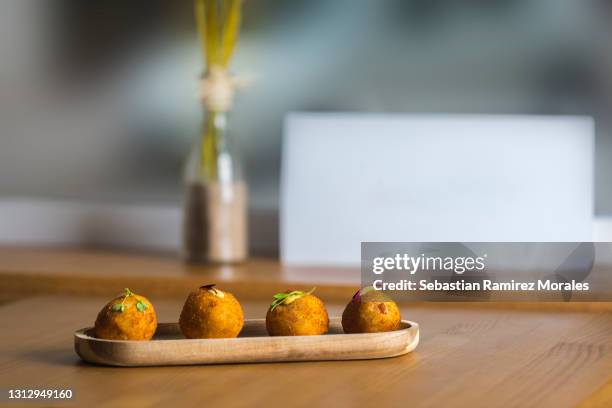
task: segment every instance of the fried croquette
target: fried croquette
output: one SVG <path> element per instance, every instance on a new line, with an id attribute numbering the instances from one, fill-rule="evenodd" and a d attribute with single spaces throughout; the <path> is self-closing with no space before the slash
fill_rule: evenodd
<path id="1" fill-rule="evenodd" d="M 191 292 L 186 300 L 179 319 L 179 325 L 182 332 L 186 338 L 236 338 L 242 329 L 244 322 L 244 316 L 240 304 L 232 294 L 215 288 L 214 284 L 200 287 L 197 291 Z"/>
<path id="2" fill-rule="evenodd" d="M 322 301 L 317 297 L 312 294 L 314 287 L 310 292 L 292 291 L 276 294 L 266 316 L 266 326 L 268 333 L 272 336 L 289 336 L 320 335 L 328 332 L 329 324 L 328 314 Z"/>
<path id="3" fill-rule="evenodd" d="M 124 294 L 110 301 L 104 307 L 99 313 L 95 322 L 94 332 L 95 336 L 102 339 L 117 340 L 150 340 L 153 336 L 157 328 L 157 316 L 154 308 L 150 301 L 143 296 L 138 295 L 126 288 Z"/>
<path id="4" fill-rule="evenodd" d="M 372 288 L 368 287 L 360 290 L 355 294 L 344 310 L 342 317 L 342 325 L 345 333 L 367 333 L 393 331 L 398 329 L 401 321 L 400 311 L 396 303 L 383 293 Z"/>

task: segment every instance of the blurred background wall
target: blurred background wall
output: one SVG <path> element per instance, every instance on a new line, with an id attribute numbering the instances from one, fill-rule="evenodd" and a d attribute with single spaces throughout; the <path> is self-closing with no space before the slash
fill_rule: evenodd
<path id="1" fill-rule="evenodd" d="M 242 36 L 235 58 L 234 71 L 256 75 L 255 83 L 239 94 L 232 119 L 232 134 L 240 140 L 252 193 L 251 207 L 276 216 L 283 116 L 290 111 L 423 112 L 479 113 L 580 114 L 595 116 L 597 125 L 596 172 L 596 213 L 612 213 L 612 129 L 609 118 L 612 108 L 612 1 L 595 0 L 307 0 L 246 0 Z M 202 118 L 196 95 L 196 79 L 203 65 L 193 20 L 191 1 L 138 0 L 1 0 L 0 5 L 0 196 L 71 197 L 92 202 L 178 203 L 181 199 L 181 169 Z"/>

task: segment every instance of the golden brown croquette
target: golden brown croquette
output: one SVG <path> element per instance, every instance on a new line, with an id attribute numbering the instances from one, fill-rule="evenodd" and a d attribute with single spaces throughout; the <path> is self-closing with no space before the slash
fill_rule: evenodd
<path id="1" fill-rule="evenodd" d="M 190 338 L 236 338 L 242 329 L 244 322 L 243 312 L 239 302 L 231 293 L 222 291 L 215 288 L 214 284 L 200 287 L 198 290 L 190 293 L 185 303 L 180 316 L 179 323 L 180 328 L 185 337 Z"/>
<path id="2" fill-rule="evenodd" d="M 393 331 L 398 329 L 401 321 L 400 311 L 396 303 L 387 296 L 382 293 L 371 288 L 365 288 L 358 291 L 347 305 L 342 316 L 342 325 L 345 333 L 367 333 Z"/>
<path id="3" fill-rule="evenodd" d="M 157 326 L 157 316 L 154 308 L 150 301 L 143 296 L 134 293 L 126 288 L 124 294 L 110 301 L 104 307 L 99 313 L 95 322 L 94 332 L 95 336 L 102 339 L 119 340 L 150 340 L 155 333 Z"/>
<path id="4" fill-rule="evenodd" d="M 268 333 L 272 336 L 287 336 L 320 335 L 328 332 L 329 323 L 328 314 L 322 301 L 317 297 L 311 294 L 314 289 L 309 292 L 292 291 L 276 294 L 266 316 L 266 326 Z"/>

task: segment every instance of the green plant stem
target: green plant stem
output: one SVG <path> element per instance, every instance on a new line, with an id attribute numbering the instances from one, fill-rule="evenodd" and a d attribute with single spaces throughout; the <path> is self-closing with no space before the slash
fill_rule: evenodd
<path id="1" fill-rule="evenodd" d="M 205 178 L 212 180 L 218 180 L 218 171 L 217 162 L 220 132 L 216 125 L 216 120 L 219 113 L 210 111 L 207 114 L 202 132 L 201 149 L 200 171 Z"/>
<path id="2" fill-rule="evenodd" d="M 194 0 L 194 7 L 196 21 L 204 54 L 206 58 L 206 64 L 208 68 L 215 66 L 227 69 L 236 44 L 238 40 L 241 17 L 242 0 Z M 220 145 L 224 130 L 218 128 L 217 117 L 225 114 L 217 112 L 208 112 L 206 117 L 201 136 L 200 175 L 212 180 L 218 180 L 217 156 Z"/>

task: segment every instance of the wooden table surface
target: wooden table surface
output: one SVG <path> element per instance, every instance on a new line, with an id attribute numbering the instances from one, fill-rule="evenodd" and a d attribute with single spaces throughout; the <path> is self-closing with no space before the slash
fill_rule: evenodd
<path id="1" fill-rule="evenodd" d="M 218 283 L 241 299 L 260 300 L 268 299 L 272 294 L 291 288 L 307 291 L 316 285 L 319 294 L 331 299 L 343 300 L 349 298 L 359 286 L 360 278 L 359 268 L 284 267 L 275 259 L 251 259 L 248 263 L 232 265 L 187 265 L 172 255 L 145 255 L 133 253 L 89 249 L 0 247 L 0 299 L 36 294 L 50 294 L 107 295 L 121 290 L 125 286 L 151 296 L 172 297 L 182 297 L 195 287 L 211 283 Z"/>
<path id="2" fill-rule="evenodd" d="M 30 294 L 26 287 L 32 276 L 64 276 L 75 285 L 74 274 L 88 262 L 70 263 L 69 272 L 59 270 L 49 262 L 50 252 L 36 252 L 48 262 L 37 267 L 34 261 L 2 256 L 12 251 L 0 251 L 0 287 L 10 280 L 12 289 L 20 289 L 17 296 L 0 307 L 0 388 L 71 388 L 76 396 L 73 401 L 59 403 L 55 406 L 223 406 L 374 406 L 484 406 L 612 406 L 612 313 L 609 307 L 575 308 L 534 307 L 530 308 L 489 304 L 416 304 L 402 306 L 402 317 L 421 324 L 421 344 L 409 355 L 389 359 L 362 361 L 139 368 L 115 368 L 90 365 L 80 361 L 73 349 L 72 331 L 92 324 L 97 312 L 113 293 L 110 286 L 100 289 L 112 291 L 103 298 L 85 289 L 77 296 L 61 294 L 61 287 L 48 287 L 50 295 L 44 295 L 42 286 Z M 162 321 L 176 321 L 184 299 L 161 292 L 150 296 Z M 268 301 L 246 299 L 243 304 L 247 318 L 264 317 Z M 326 301 L 330 315 L 339 315 L 344 305 L 332 292 L 333 283 L 321 297 Z M 133 261 L 132 256 L 113 255 L 119 269 Z M 20 266 L 25 278 L 19 287 L 15 266 Z M 280 274 L 275 284 L 287 284 Z M 123 287 L 122 279 L 116 277 L 115 285 Z M 69 251 L 67 259 L 74 260 L 75 253 Z M 126 280 L 135 278 L 124 270 Z"/>

